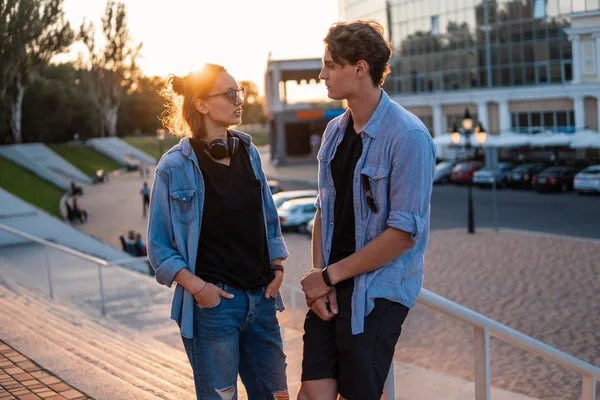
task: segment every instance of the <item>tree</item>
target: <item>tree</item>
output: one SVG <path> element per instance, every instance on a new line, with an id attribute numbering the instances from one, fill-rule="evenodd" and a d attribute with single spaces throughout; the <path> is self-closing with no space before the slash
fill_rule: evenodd
<path id="1" fill-rule="evenodd" d="M 116 136 L 117 130 L 118 112 L 123 96 L 134 88 L 140 73 L 137 61 L 142 44 L 133 45 L 127 23 L 127 12 L 124 3 L 119 1 L 108 0 L 102 22 L 102 29 L 106 43 L 102 48 L 97 47 L 95 36 L 95 28 L 93 24 L 82 23 L 79 37 L 86 46 L 89 52 L 87 59 L 80 59 L 80 66 L 89 72 L 83 82 L 91 89 L 95 103 L 100 115 L 102 128 L 101 136 L 106 131 L 109 136 Z"/>
<path id="2" fill-rule="evenodd" d="M 145 134 L 150 133 L 155 134 L 156 130 L 162 127 L 162 124 L 158 117 L 164 109 L 164 99 L 158 94 L 164 83 L 164 78 L 158 77 L 141 77 L 138 81 L 134 90 L 123 98 L 122 104 L 119 111 L 118 126 L 119 135 L 127 135 L 141 133 Z"/>
<path id="3" fill-rule="evenodd" d="M 243 107 L 244 111 L 243 122 L 246 124 L 262 124 L 266 122 L 266 119 L 262 105 L 262 100 L 259 96 L 258 86 L 254 82 L 248 81 L 240 81 L 239 86 L 245 88 L 245 99 Z"/>
<path id="4" fill-rule="evenodd" d="M 63 52 L 70 46 L 73 41 L 74 34 L 64 16 L 63 7 L 63 0 L 0 0 L 0 19 L 2 23 L 0 30 L 2 37 L 0 48 L 0 78 L 3 83 L 0 88 L 0 95 L 7 95 L 10 111 L 10 127 L 14 143 L 22 143 L 21 123 L 22 119 L 22 105 L 25 92 L 33 76 L 48 63 L 53 56 Z"/>

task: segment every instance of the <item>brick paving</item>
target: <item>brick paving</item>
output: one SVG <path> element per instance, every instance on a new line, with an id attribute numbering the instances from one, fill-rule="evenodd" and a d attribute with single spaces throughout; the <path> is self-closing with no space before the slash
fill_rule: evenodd
<path id="1" fill-rule="evenodd" d="M 0 340 L 0 400 L 85 400 L 93 400 L 92 398 L 84 394 L 47 370 L 44 369 L 28 358 Z"/>

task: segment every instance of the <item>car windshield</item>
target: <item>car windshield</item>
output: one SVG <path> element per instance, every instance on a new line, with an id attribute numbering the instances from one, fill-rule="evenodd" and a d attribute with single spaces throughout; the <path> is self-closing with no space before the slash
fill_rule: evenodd
<path id="1" fill-rule="evenodd" d="M 594 165 L 596 166 L 591 166 L 584 169 L 581 173 L 600 173 L 600 165 Z"/>
<path id="2" fill-rule="evenodd" d="M 296 209 L 301 209 L 305 206 L 310 203 L 299 202 L 293 201 L 287 201 L 286 203 L 285 201 L 281 207 L 282 210 L 291 211 L 298 210 Z"/>
<path id="3" fill-rule="evenodd" d="M 454 164 L 450 162 L 442 162 L 438 164 L 437 163 L 435 171 L 436 170 L 437 171 L 451 167 Z"/>
<path id="4" fill-rule="evenodd" d="M 563 169 L 559 167 L 551 167 L 553 168 L 549 168 L 541 172 L 544 174 L 554 174 L 559 173 L 564 170 Z"/>

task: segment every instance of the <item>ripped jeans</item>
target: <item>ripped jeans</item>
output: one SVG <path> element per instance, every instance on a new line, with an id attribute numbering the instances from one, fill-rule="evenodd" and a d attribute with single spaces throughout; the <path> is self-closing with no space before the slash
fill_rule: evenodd
<path id="1" fill-rule="evenodd" d="M 196 305 L 194 319 L 194 339 L 182 338 L 194 375 L 197 400 L 238 400 L 237 379 L 239 374 L 250 400 L 288 399 L 285 355 L 282 348 L 282 339 L 279 324 L 276 315 L 275 299 L 264 299 L 265 289 L 249 290 L 238 290 L 222 284 L 216 284 L 222 289 L 235 295 L 233 299 L 221 298 L 220 303 L 211 308 L 202 308 Z"/>

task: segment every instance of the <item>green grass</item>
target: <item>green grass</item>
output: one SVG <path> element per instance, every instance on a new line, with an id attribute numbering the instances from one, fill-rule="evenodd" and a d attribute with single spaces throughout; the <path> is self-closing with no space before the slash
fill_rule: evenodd
<path id="1" fill-rule="evenodd" d="M 0 186 L 4 189 L 25 201 L 30 203 L 61 219 L 62 219 L 59 209 L 60 200 L 63 194 L 63 191 L 29 171 L 20 167 L 7 159 L 0 157 Z"/>
<path id="2" fill-rule="evenodd" d="M 179 138 L 175 136 L 166 136 L 161 145 L 160 143 L 162 153 L 159 154 L 159 142 L 157 136 L 130 136 L 123 138 L 125 141 L 138 148 L 157 160 L 159 160 L 162 155 L 172 147 L 179 142 Z"/>
<path id="3" fill-rule="evenodd" d="M 147 154 L 157 159 L 157 160 L 167 151 L 172 147 L 179 142 L 180 138 L 173 136 L 166 136 L 162 144 L 162 153 L 159 155 L 159 147 L 158 138 L 155 136 L 131 136 L 122 138 L 127 142 L 143 151 Z M 251 134 L 254 145 L 259 146 L 269 144 L 269 138 L 268 133 L 264 132 Z"/>
<path id="4" fill-rule="evenodd" d="M 106 172 L 109 172 L 121 168 L 120 164 L 98 152 L 82 145 L 56 144 L 50 144 L 50 148 L 76 167 L 84 173 L 92 178 L 96 177 L 96 171 L 102 169 Z"/>

